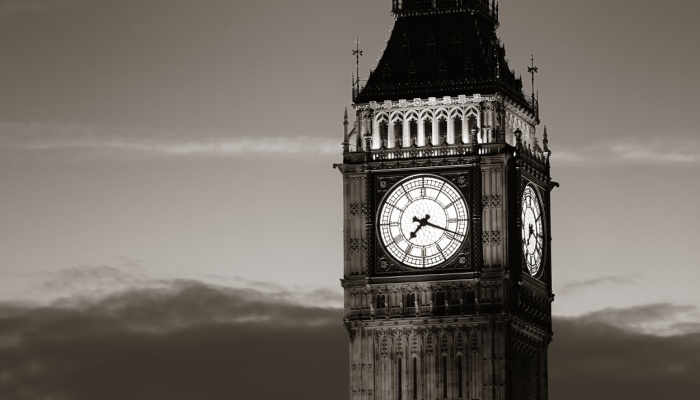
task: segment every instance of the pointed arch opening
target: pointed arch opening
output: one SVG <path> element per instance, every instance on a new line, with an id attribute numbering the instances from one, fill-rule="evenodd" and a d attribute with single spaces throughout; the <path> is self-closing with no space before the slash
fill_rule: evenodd
<path id="1" fill-rule="evenodd" d="M 398 148 L 403 147 L 403 121 L 399 119 L 398 119 L 393 122 L 393 131 L 394 147 Z"/>
<path id="2" fill-rule="evenodd" d="M 472 114 L 473 115 L 469 115 L 467 122 L 468 131 L 470 139 L 471 141 L 471 138 L 477 138 L 477 140 L 480 144 L 482 142 L 480 138 L 479 131 L 478 122 L 476 116 Z"/>
<path id="3" fill-rule="evenodd" d="M 439 120 L 438 121 L 438 145 L 446 145 L 447 143 L 448 129 L 448 124 L 447 119 L 445 116 L 441 116 Z"/>
<path id="4" fill-rule="evenodd" d="M 432 117 L 426 117 L 423 121 L 424 142 L 425 144 L 430 146 L 434 145 L 433 136 L 433 124 Z"/>
<path id="5" fill-rule="evenodd" d="M 409 293 L 406 298 L 406 309 L 407 313 L 411 314 L 415 313 L 416 309 L 416 297 L 415 293 Z"/>
<path id="6" fill-rule="evenodd" d="M 460 115 L 455 115 L 452 120 L 453 126 L 454 142 L 455 144 L 460 143 L 464 143 L 463 130 L 462 116 Z"/>
<path id="7" fill-rule="evenodd" d="M 389 125 L 387 120 L 381 120 L 379 123 L 379 141 L 380 139 L 379 147 L 383 149 L 385 149 L 389 147 Z"/>
<path id="8" fill-rule="evenodd" d="M 417 146 L 418 144 L 418 123 L 416 119 L 410 119 L 409 124 L 410 146 Z"/>

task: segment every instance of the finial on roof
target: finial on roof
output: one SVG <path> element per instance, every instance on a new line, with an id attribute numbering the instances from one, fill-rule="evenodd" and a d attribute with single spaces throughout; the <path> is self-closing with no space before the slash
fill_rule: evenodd
<path id="1" fill-rule="evenodd" d="M 544 128 L 543 141 L 544 151 L 547 155 L 547 162 L 548 164 L 551 157 L 552 152 L 550 148 L 549 147 L 549 143 L 547 126 L 545 124 Z"/>
<path id="2" fill-rule="evenodd" d="M 360 57 L 364 55 L 364 51 L 360 48 L 359 43 L 359 36 L 356 39 L 355 47 L 352 52 L 352 55 L 355 56 L 356 66 L 356 75 L 354 79 L 354 84 L 353 82 L 355 93 L 359 94 L 360 88 L 360 76 L 359 72 L 360 64 Z"/>
<path id="3" fill-rule="evenodd" d="M 539 72 L 539 68 L 535 65 L 535 61 L 534 54 L 531 54 L 531 63 L 529 67 L 528 65 L 528 71 L 531 75 L 532 100 L 533 112 L 536 106 L 536 100 L 535 79 L 535 75 Z"/>
<path id="4" fill-rule="evenodd" d="M 349 149 L 349 143 L 348 128 L 349 124 L 348 117 L 348 112 L 347 107 L 345 107 L 343 123 L 344 130 L 343 151 L 348 153 Z"/>

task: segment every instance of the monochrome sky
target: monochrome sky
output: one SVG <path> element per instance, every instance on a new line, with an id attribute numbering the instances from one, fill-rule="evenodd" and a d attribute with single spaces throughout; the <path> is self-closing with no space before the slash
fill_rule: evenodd
<path id="1" fill-rule="evenodd" d="M 189 279 L 216 285 L 283 289 L 309 303 L 320 298 L 324 306 L 339 306 L 342 243 L 340 175 L 330 167 L 339 160 L 342 110 L 349 104 L 353 59 L 350 52 L 357 35 L 365 51 L 361 68 L 363 77 L 377 63 L 392 27 L 389 0 L 340 1 L 124 0 L 0 0 L 0 290 L 0 301 L 46 303 L 79 295 L 102 296 L 118 290 L 159 287 L 173 279 Z M 512 66 L 523 73 L 533 51 L 541 71 L 538 77 L 543 117 L 552 138 L 554 178 L 563 185 L 553 195 L 553 253 L 557 316 L 576 316 L 611 308 L 639 307 L 659 303 L 682 307 L 700 304 L 699 254 L 700 138 L 695 120 L 700 79 L 698 3 L 687 0 L 592 1 L 504 0 L 501 5 L 502 37 Z M 692 306 L 647 329 L 672 334 L 672 327 L 700 321 Z"/>

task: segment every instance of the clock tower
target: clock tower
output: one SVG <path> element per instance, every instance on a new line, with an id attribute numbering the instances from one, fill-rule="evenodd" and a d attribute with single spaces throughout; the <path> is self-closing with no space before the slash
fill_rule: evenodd
<path id="1" fill-rule="evenodd" d="M 548 347 L 552 337 L 551 318 L 552 287 L 550 193 L 556 185 L 550 178 L 550 153 L 546 129 L 539 135 L 539 109 L 535 96 L 524 96 L 522 80 L 511 70 L 496 32 L 499 23 L 498 4 L 486 0 L 392 0 L 395 25 L 381 60 L 363 87 L 357 82 L 353 89 L 354 124 L 345 116 L 342 171 L 344 194 L 344 257 L 345 323 L 349 334 L 350 400 L 548 400 Z M 537 72 L 533 62 L 528 72 Z"/>

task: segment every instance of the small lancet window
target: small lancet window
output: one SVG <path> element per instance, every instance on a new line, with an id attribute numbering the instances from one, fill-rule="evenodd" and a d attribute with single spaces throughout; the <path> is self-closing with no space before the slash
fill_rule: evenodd
<path id="1" fill-rule="evenodd" d="M 418 144 L 418 125 L 416 120 L 412 120 L 409 122 L 410 142 L 411 140 L 410 145 L 413 146 L 417 146 Z"/>
<path id="2" fill-rule="evenodd" d="M 398 120 L 394 122 L 393 127 L 393 134 L 395 143 L 395 147 L 403 147 L 403 125 L 402 121 Z"/>
<path id="3" fill-rule="evenodd" d="M 416 297 L 415 293 L 410 293 L 407 295 L 406 302 L 406 306 L 410 309 L 414 309 L 416 306 Z"/>
<path id="4" fill-rule="evenodd" d="M 455 143 L 459 143 L 464 142 L 463 138 L 462 119 L 460 116 L 455 116 L 453 120 L 453 130 L 455 139 Z"/>
<path id="5" fill-rule="evenodd" d="M 448 126 L 447 121 L 444 117 L 439 120 L 438 126 L 439 138 L 439 145 L 445 145 L 447 144 L 447 140 Z"/>
<path id="6" fill-rule="evenodd" d="M 389 146 L 389 129 L 387 121 L 381 121 L 379 125 L 380 147 L 383 148 L 388 148 Z"/>
<path id="7" fill-rule="evenodd" d="M 426 144 L 430 145 L 434 145 L 433 140 L 432 134 L 433 128 L 432 120 L 430 118 L 426 118 L 423 122 L 423 129 L 425 141 Z"/>
<path id="8" fill-rule="evenodd" d="M 481 138 L 479 136 L 477 120 L 475 116 L 473 115 L 472 115 L 468 117 L 468 128 L 470 140 L 472 139 L 470 138 L 476 137 L 478 142 L 482 142 Z"/>
<path id="9" fill-rule="evenodd" d="M 386 308 L 386 299 L 384 295 L 378 295 L 376 298 L 376 308 L 378 309 L 382 309 Z"/>

